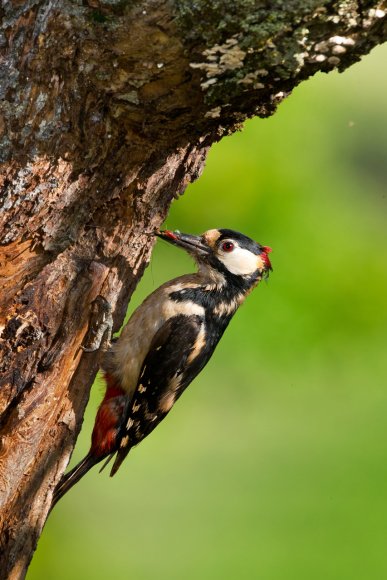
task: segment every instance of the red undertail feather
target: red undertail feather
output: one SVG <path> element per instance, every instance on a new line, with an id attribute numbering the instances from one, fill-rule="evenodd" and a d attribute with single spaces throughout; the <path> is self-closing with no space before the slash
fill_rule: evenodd
<path id="1" fill-rule="evenodd" d="M 111 375 L 105 374 L 105 378 L 107 385 L 105 396 L 98 410 L 92 435 L 92 441 L 90 453 L 97 457 L 103 458 L 116 450 L 116 440 L 126 401 L 127 395 L 118 385 L 115 379 Z"/>
<path id="2" fill-rule="evenodd" d="M 64 475 L 54 491 L 52 508 L 62 496 L 74 485 L 95 465 L 116 451 L 118 447 L 117 437 L 119 430 L 122 417 L 127 399 L 127 394 L 119 386 L 116 380 L 110 374 L 105 374 L 105 378 L 107 387 L 104 398 L 101 403 L 98 410 L 92 435 L 91 447 L 89 452 L 82 461 L 75 466 L 71 471 Z"/>

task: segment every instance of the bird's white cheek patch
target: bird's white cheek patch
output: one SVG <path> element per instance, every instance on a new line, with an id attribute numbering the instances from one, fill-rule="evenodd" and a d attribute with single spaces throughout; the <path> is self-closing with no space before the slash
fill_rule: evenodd
<path id="1" fill-rule="evenodd" d="M 232 274 L 237 275 L 248 275 L 254 273 L 257 269 L 263 267 L 259 264 L 263 262 L 260 257 L 245 249 L 239 248 L 235 248 L 232 252 L 223 254 L 219 256 L 219 259 Z"/>

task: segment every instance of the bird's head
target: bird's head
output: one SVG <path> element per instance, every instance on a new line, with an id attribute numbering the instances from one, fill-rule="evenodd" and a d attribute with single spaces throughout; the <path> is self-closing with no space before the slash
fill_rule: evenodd
<path id="1" fill-rule="evenodd" d="M 184 234 L 178 231 L 163 230 L 156 233 L 156 235 L 172 244 L 182 248 L 192 255 L 199 265 L 199 269 L 211 269 L 228 278 L 241 278 L 247 280 L 256 280 L 268 275 L 272 268 L 268 254 L 272 251 L 270 247 L 261 245 L 248 237 L 236 231 L 228 229 L 212 229 L 199 236 Z"/>

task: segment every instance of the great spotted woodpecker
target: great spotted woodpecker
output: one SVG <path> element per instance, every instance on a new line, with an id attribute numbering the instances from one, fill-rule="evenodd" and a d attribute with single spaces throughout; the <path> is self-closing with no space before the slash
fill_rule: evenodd
<path id="1" fill-rule="evenodd" d="M 90 451 L 81 462 L 62 478 L 54 492 L 53 505 L 92 467 L 105 459 L 109 460 L 116 455 L 110 475 L 114 475 L 131 449 L 149 435 L 168 413 L 186 388 L 207 363 L 234 313 L 254 287 L 272 269 L 268 255 L 272 248 L 259 244 L 240 233 L 227 229 L 212 229 L 199 236 L 183 234 L 177 231 L 159 231 L 156 235 L 170 243 L 186 250 L 198 264 L 198 273 L 184 275 L 167 282 L 155 291 L 137 308 L 124 328 L 118 340 L 111 345 L 105 356 L 103 367 L 107 387 L 104 398 L 97 412 Z"/>

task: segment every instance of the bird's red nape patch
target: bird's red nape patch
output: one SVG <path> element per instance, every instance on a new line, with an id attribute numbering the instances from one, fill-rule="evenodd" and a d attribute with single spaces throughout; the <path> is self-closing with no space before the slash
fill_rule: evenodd
<path id="1" fill-rule="evenodd" d="M 268 246 L 262 246 L 262 247 L 264 251 L 261 255 L 262 258 L 265 263 L 267 270 L 272 270 L 272 266 L 268 254 L 272 252 L 272 248 Z"/>
<path id="2" fill-rule="evenodd" d="M 125 406 L 127 394 L 119 386 L 116 379 L 109 374 L 105 374 L 105 378 L 107 385 L 106 392 L 98 410 L 92 436 L 91 453 L 97 457 L 103 457 L 116 450 L 117 439 L 117 435 Z"/>

